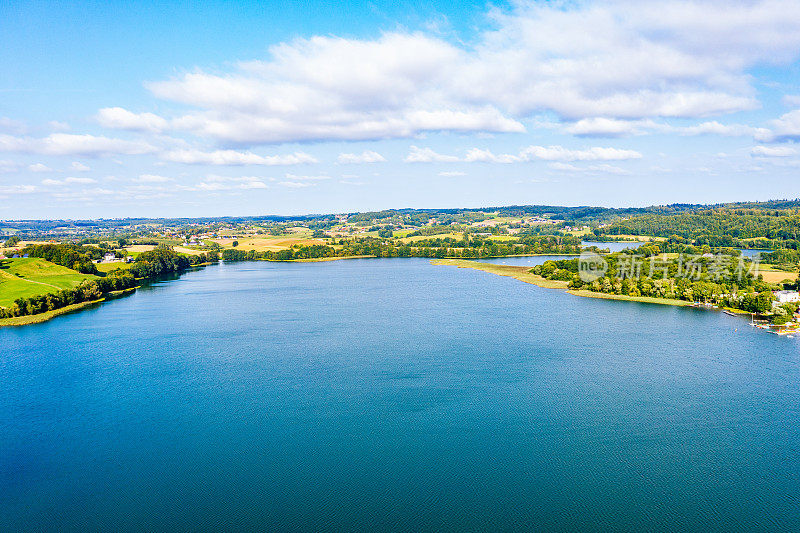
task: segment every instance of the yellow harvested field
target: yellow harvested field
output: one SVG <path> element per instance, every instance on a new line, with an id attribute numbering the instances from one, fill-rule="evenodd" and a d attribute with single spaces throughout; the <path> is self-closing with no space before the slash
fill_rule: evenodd
<path id="1" fill-rule="evenodd" d="M 440 234 L 427 236 L 419 235 L 421 236 L 407 237 L 400 240 L 405 243 L 412 243 L 420 240 L 431 239 L 436 239 L 453 238 L 459 240 L 463 238 L 463 233 L 444 233 Z"/>
<path id="2" fill-rule="evenodd" d="M 131 267 L 132 263 L 118 262 L 114 262 L 110 263 L 102 263 L 96 264 L 96 267 L 99 272 L 107 273 L 119 269 L 123 269 L 125 270 Z"/>
<path id="3" fill-rule="evenodd" d="M 152 250 L 156 247 L 153 245 L 133 245 L 125 248 L 125 250 L 130 251 L 128 252 L 140 253 Z"/>
<path id="4" fill-rule="evenodd" d="M 530 267 L 501 265 L 494 263 L 486 263 L 475 261 L 456 259 L 435 259 L 430 261 L 432 265 L 454 266 L 461 268 L 468 268 L 483 271 L 502 276 L 511 277 L 524 282 L 546 288 L 551 288 L 566 289 L 568 285 L 567 281 L 550 280 L 530 272 Z"/>
<path id="5" fill-rule="evenodd" d="M 799 275 L 795 272 L 790 272 L 775 270 L 769 270 L 759 269 L 758 273 L 763 276 L 763 280 L 768 283 L 779 283 L 786 280 L 795 281 Z"/>
<path id="6" fill-rule="evenodd" d="M 246 251 L 254 250 L 257 251 L 277 251 L 289 248 L 294 245 L 321 245 L 326 244 L 323 239 L 303 238 L 297 238 L 282 236 L 276 237 L 268 237 L 248 238 L 234 239 L 230 238 L 214 239 L 214 242 L 216 242 L 225 248 L 231 248 L 235 239 L 239 241 L 237 248 Z"/>
<path id="7" fill-rule="evenodd" d="M 205 251 L 203 250 L 199 250 L 187 248 L 179 246 L 173 246 L 174 251 L 180 253 L 190 255 L 199 255 L 205 253 Z"/>
<path id="8" fill-rule="evenodd" d="M 0 253 L 3 253 L 4 255 L 8 255 L 12 253 L 16 250 L 20 249 L 26 246 L 31 245 L 50 244 L 58 241 L 21 241 L 13 247 L 5 248 L 0 247 Z"/>

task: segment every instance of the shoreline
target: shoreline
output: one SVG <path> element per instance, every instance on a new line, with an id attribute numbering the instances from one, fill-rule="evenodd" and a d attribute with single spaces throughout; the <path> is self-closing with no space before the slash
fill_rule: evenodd
<path id="1" fill-rule="evenodd" d="M 79 311 L 91 306 L 105 302 L 107 298 L 100 298 L 100 299 L 74 304 L 57 309 L 38 314 L 0 319 L 0 328 L 5 327 L 16 327 L 42 323 L 59 316 Z"/>
<path id="2" fill-rule="evenodd" d="M 584 289 L 568 289 L 568 281 L 550 280 L 529 272 L 529 267 L 503 265 L 498 265 L 491 263 L 482 263 L 475 261 L 447 259 L 437 259 L 431 261 L 431 265 L 444 266 L 455 266 L 459 268 L 468 268 L 507 277 L 511 277 L 520 281 L 549 289 L 562 289 L 566 292 L 576 296 L 603 299 L 625 301 L 682 307 L 691 306 L 691 302 L 681 300 L 650 297 L 619 295 L 589 291 Z"/>

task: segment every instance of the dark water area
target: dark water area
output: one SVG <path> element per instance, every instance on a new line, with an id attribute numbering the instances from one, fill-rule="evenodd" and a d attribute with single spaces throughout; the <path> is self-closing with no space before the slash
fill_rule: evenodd
<path id="1" fill-rule="evenodd" d="M 799 530 L 800 522 L 800 340 L 768 335 L 737 318 L 703 310 L 581 298 L 477 271 L 432 265 L 424 259 L 293 263 L 252 262 L 213 266 L 145 287 L 130 296 L 35 326 L 0 329 L 0 530 L 23 531 L 258 529 L 263 530 Z"/>

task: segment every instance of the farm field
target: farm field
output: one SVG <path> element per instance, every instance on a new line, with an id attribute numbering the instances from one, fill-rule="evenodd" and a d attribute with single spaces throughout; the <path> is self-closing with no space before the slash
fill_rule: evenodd
<path id="1" fill-rule="evenodd" d="M 17 298 L 27 298 L 78 286 L 83 280 L 97 278 L 92 275 L 79 273 L 75 271 L 38 258 L 23 258 L 4 261 L 0 269 L 0 306 L 6 307 L 12 304 Z"/>
<path id="2" fill-rule="evenodd" d="M 238 249 L 246 251 L 254 250 L 257 251 L 277 251 L 289 248 L 294 245 L 318 245 L 325 244 L 325 240 L 303 237 L 298 237 L 282 236 L 270 237 L 261 236 L 251 238 L 245 237 L 237 239 L 227 238 L 213 239 L 216 242 L 226 249 L 232 247 L 234 241 L 238 241 Z M 182 251 L 177 248 L 176 251 Z"/>

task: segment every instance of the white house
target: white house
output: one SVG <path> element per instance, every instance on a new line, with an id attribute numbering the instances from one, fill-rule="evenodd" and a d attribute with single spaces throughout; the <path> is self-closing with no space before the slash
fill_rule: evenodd
<path id="1" fill-rule="evenodd" d="M 779 291 L 775 291 L 774 294 L 779 304 L 794 302 L 800 302 L 800 294 L 798 291 L 786 290 Z"/>

